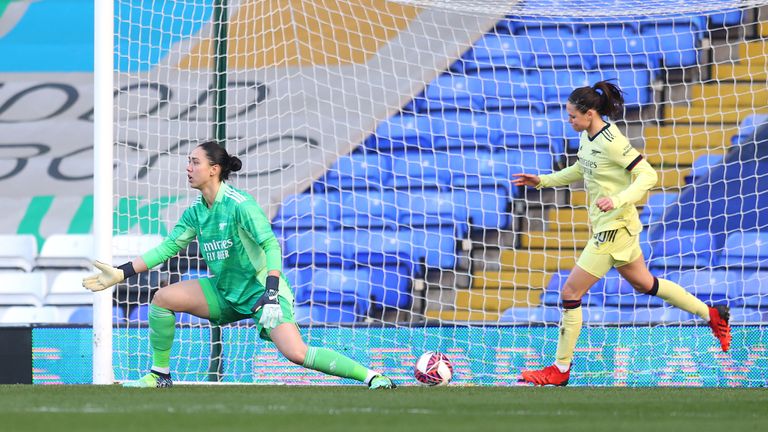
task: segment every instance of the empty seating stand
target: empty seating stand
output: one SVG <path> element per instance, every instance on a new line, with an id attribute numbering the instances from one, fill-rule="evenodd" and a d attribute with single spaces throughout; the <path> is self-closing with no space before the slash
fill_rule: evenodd
<path id="1" fill-rule="evenodd" d="M 84 234 L 55 234 L 46 238 L 39 255 L 36 259 L 35 267 L 39 269 L 79 269 L 88 270 L 92 268 L 91 259 L 94 253 L 94 241 L 92 235 Z"/>
<path id="2" fill-rule="evenodd" d="M 35 264 L 35 260 L 38 254 L 38 244 L 35 236 L 27 234 L 6 234 L 0 236 L 0 270 L 16 270 L 28 272 L 32 270 Z"/>

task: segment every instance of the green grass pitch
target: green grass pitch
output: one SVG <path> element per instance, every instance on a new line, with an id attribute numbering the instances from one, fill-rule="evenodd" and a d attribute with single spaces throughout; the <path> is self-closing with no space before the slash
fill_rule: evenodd
<path id="1" fill-rule="evenodd" d="M 364 387 L 222 386 L 177 386 L 171 389 L 126 389 L 116 386 L 7 386 L 0 386 L 0 431 L 100 431 L 249 431 L 272 432 L 295 431 L 473 431 L 600 431 L 723 431 L 764 430 L 768 421 L 768 391 L 761 389 L 613 388 L 448 387 L 444 388 L 402 387 L 392 391 L 371 391 Z"/>

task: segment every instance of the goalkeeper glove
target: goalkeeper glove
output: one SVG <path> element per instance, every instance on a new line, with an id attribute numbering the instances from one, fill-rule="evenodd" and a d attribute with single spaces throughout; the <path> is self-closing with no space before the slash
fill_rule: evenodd
<path id="1" fill-rule="evenodd" d="M 94 266 L 100 270 L 100 273 L 93 274 L 83 279 L 82 286 L 94 292 L 100 291 L 110 287 L 136 274 L 136 273 L 131 262 L 126 263 L 116 268 L 110 265 L 98 261 L 94 261 Z"/>
<path id="2" fill-rule="evenodd" d="M 279 282 L 279 276 L 269 275 L 266 280 L 266 289 L 264 293 L 252 308 L 252 312 L 255 313 L 262 309 L 262 314 L 259 323 L 266 329 L 273 329 L 279 324 L 282 319 L 283 315 L 279 302 L 278 294 Z"/>

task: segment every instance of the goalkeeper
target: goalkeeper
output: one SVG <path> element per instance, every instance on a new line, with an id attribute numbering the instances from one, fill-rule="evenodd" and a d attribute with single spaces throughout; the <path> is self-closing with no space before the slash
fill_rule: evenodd
<path id="1" fill-rule="evenodd" d="M 723 351 L 728 351 L 730 343 L 729 311 L 726 306 L 709 307 L 675 283 L 655 277 L 649 272 L 639 245 L 639 237 L 642 227 L 635 205 L 657 182 L 657 173 L 622 134 L 615 124 L 607 123 L 602 117 L 614 118 L 623 111 L 623 98 L 621 90 L 611 82 L 601 81 L 590 87 L 577 88 L 569 96 L 566 107 L 569 122 L 574 130 L 580 133 L 578 161 L 565 169 L 549 175 L 515 174 L 514 185 L 541 188 L 567 185 L 583 178 L 588 193 L 590 226 L 593 234 L 561 290 L 562 314 L 555 363 L 541 370 L 524 371 L 520 380 L 537 385 L 567 385 L 575 347 L 582 325 L 581 299 L 591 287 L 613 267 L 639 292 L 659 297 L 676 307 L 698 316 L 708 322 Z"/>
<path id="2" fill-rule="evenodd" d="M 149 312 L 150 343 L 153 360 L 150 372 L 136 381 L 126 382 L 126 387 L 171 387 L 170 354 L 175 332 L 175 312 L 184 312 L 206 319 L 215 324 L 220 325 L 251 318 L 256 322 L 260 337 L 273 342 L 281 353 L 293 363 L 328 374 L 364 382 L 372 389 L 396 387 L 390 379 L 361 365 L 352 359 L 329 349 L 307 346 L 302 339 L 294 319 L 293 308 L 294 299 L 291 287 L 281 273 L 282 259 L 280 246 L 263 211 L 250 195 L 224 183 L 231 172 L 240 170 L 242 163 L 238 158 L 230 155 L 215 142 L 210 141 L 197 146 L 190 154 L 186 171 L 189 185 L 202 193 L 185 212 L 170 234 L 159 246 L 116 268 L 100 262 L 94 264 L 101 272 L 84 278 L 83 286 L 93 291 L 100 291 L 160 264 L 176 254 L 196 238 L 212 277 L 181 281 L 158 290 L 153 298 Z"/>

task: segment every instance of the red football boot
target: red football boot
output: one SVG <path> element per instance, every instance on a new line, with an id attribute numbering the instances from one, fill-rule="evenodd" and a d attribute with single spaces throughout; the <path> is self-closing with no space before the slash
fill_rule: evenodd
<path id="1" fill-rule="evenodd" d="M 726 306 L 709 307 L 709 312 L 710 318 L 709 325 L 715 337 L 719 340 L 723 352 L 727 352 L 729 350 L 731 339 L 731 335 L 729 323 L 729 308 Z"/>
<path id="2" fill-rule="evenodd" d="M 540 386 L 548 385 L 561 386 L 566 386 L 569 380 L 570 369 L 566 372 L 561 372 L 556 365 L 552 365 L 539 370 L 522 371 L 521 381 L 531 383 Z"/>

